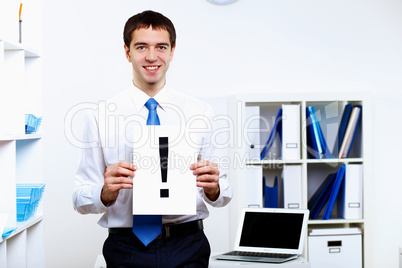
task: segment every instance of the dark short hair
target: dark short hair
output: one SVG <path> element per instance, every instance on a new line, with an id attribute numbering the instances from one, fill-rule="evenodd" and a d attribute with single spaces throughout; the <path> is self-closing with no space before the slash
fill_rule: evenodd
<path id="1" fill-rule="evenodd" d="M 128 19 L 125 25 L 123 34 L 124 42 L 127 47 L 130 47 L 132 37 L 132 33 L 136 30 L 144 28 L 147 29 L 151 26 L 154 30 L 165 30 L 169 33 L 170 37 L 170 43 L 171 47 L 174 47 L 176 40 L 176 32 L 173 24 L 168 18 L 161 14 L 155 11 L 147 10 L 137 14 Z"/>

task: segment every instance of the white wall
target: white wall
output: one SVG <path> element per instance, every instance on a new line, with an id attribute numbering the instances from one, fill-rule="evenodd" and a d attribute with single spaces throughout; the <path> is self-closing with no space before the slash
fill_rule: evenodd
<path id="1" fill-rule="evenodd" d="M 120 91 L 130 78 L 131 70 L 123 55 L 122 31 L 125 21 L 132 15 L 148 8 L 162 12 L 174 22 L 178 33 L 176 54 L 168 75 L 168 82 L 178 90 L 202 97 L 216 95 L 224 96 L 237 92 L 308 92 L 365 91 L 371 94 L 372 106 L 372 169 L 368 189 L 373 199 L 367 200 L 369 225 L 366 235 L 373 243 L 367 251 L 370 261 L 366 267 L 398 267 L 398 248 L 402 246 L 402 216 L 400 211 L 402 182 L 399 173 L 399 155 L 402 149 L 399 139 L 402 130 L 400 126 L 402 95 L 402 2 L 397 0 L 338 1 L 276 0 L 240 0 L 235 4 L 223 7 L 211 5 L 205 0 L 125 0 L 113 1 L 43 0 L 44 109 L 45 179 L 47 183 L 45 205 L 45 238 L 47 267 L 91 267 L 102 246 L 107 233 L 95 223 L 100 215 L 81 216 L 72 209 L 71 200 L 74 173 L 77 165 L 78 151 L 65 137 L 64 120 L 69 110 L 79 103 L 103 100 Z M 213 217 L 218 218 L 216 222 L 207 221 L 207 233 L 211 238 L 213 249 L 220 250 L 227 247 L 225 232 L 220 236 L 228 219 L 226 211 L 214 210 Z"/>

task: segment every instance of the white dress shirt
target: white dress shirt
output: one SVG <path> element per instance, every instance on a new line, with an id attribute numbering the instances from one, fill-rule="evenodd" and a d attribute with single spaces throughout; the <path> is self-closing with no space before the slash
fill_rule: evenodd
<path id="1" fill-rule="evenodd" d="M 98 223 L 103 227 L 109 228 L 114 227 L 132 227 L 132 189 L 121 189 L 117 199 L 113 204 L 105 207 L 100 198 L 101 192 L 104 182 L 104 173 L 107 166 L 120 162 L 132 162 L 133 144 L 134 137 L 133 126 L 138 124 L 145 125 L 149 110 L 144 106 L 149 96 L 132 85 L 127 89 L 109 100 L 99 102 L 97 109 L 89 112 L 86 117 L 81 142 L 81 156 L 75 178 L 75 188 L 73 194 L 73 201 L 74 207 L 80 214 L 97 213 L 103 213 Z M 201 130 L 197 135 L 197 140 L 202 140 L 202 145 L 195 149 L 203 159 L 219 162 L 220 157 L 222 157 L 222 150 L 214 149 L 214 142 L 210 139 L 213 132 L 213 110 L 211 106 L 201 101 L 172 90 L 165 86 L 154 98 L 158 103 L 157 112 L 162 125 L 175 125 L 198 124 Z M 215 207 L 225 206 L 232 199 L 232 190 L 229 183 L 226 170 L 219 167 L 220 173 L 219 177 L 220 195 L 217 200 L 212 201 L 207 198 L 202 188 L 198 188 L 196 200 L 196 215 L 166 215 L 162 217 L 164 223 L 178 223 L 207 218 L 209 214 L 205 202 Z"/>

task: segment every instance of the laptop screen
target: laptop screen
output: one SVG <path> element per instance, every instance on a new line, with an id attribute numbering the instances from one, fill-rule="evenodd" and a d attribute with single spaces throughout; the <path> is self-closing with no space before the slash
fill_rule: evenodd
<path id="1" fill-rule="evenodd" d="M 265 213 L 249 211 L 245 212 L 243 226 L 241 233 L 239 246 L 244 247 L 251 247 L 291 249 L 297 250 L 299 247 L 303 223 L 303 218 L 306 216 L 302 213 L 289 213 L 267 212 Z"/>

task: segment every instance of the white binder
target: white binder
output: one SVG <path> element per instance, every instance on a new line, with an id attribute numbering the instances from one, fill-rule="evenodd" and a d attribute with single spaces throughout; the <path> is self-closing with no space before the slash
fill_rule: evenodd
<path id="1" fill-rule="evenodd" d="M 338 200 L 338 213 L 339 217 L 346 219 L 362 219 L 362 209 L 363 199 L 362 195 L 363 175 L 363 169 L 361 164 L 346 164 L 345 177 L 344 182 L 340 189 Z"/>
<path id="2" fill-rule="evenodd" d="M 261 149 L 260 134 L 260 106 L 245 106 L 245 117 L 244 126 L 243 130 L 244 130 L 243 134 L 245 145 L 247 149 L 246 151 L 249 160 L 259 161 L 262 148 Z"/>
<path id="3" fill-rule="evenodd" d="M 283 104 L 282 107 L 282 158 L 285 160 L 300 160 L 300 104 Z"/>
<path id="4" fill-rule="evenodd" d="M 246 178 L 243 178 L 247 181 L 246 188 L 246 207 L 255 207 L 262 208 L 263 206 L 263 189 L 262 176 L 263 172 L 262 170 L 262 166 L 246 166 Z"/>
<path id="5" fill-rule="evenodd" d="M 301 165 L 285 165 L 283 168 L 282 174 L 283 188 L 284 208 L 289 209 L 302 209 L 302 196 L 301 173 Z"/>

